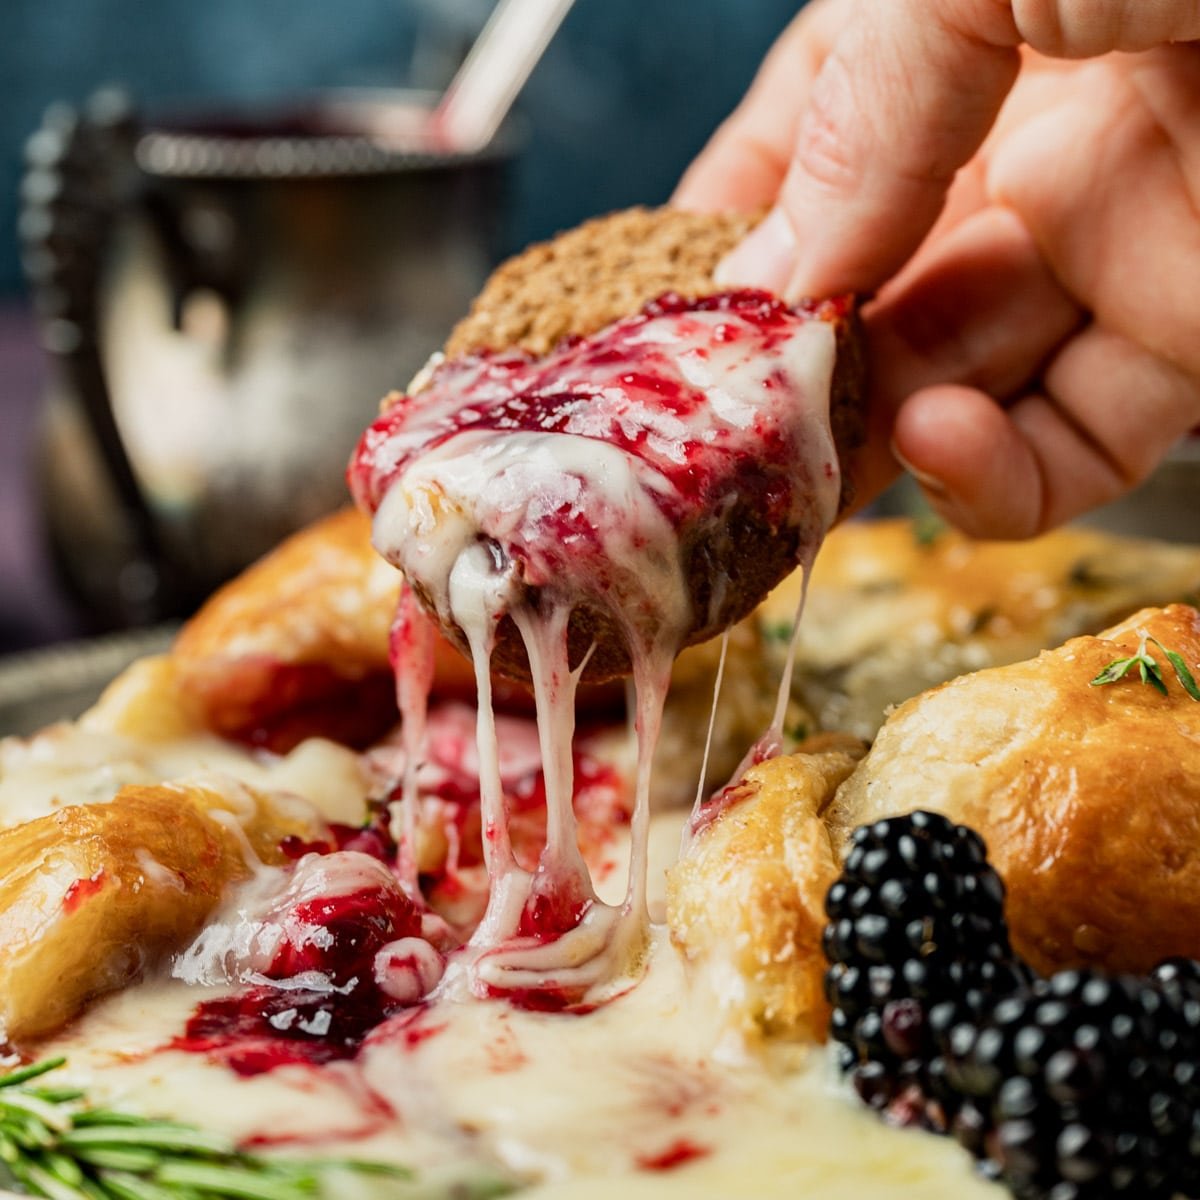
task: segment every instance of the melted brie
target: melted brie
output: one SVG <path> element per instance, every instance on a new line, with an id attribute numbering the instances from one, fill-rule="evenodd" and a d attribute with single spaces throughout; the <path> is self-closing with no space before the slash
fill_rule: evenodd
<path id="1" fill-rule="evenodd" d="M 488 909 L 472 940 L 473 956 L 446 977 L 482 995 L 550 991 L 570 1001 L 599 999 L 623 988 L 647 946 L 646 851 L 653 760 L 673 660 L 692 635 L 724 612 L 723 580 L 713 580 L 707 614 L 694 612 L 687 556 L 693 544 L 727 537 L 721 524 L 751 465 L 774 481 L 762 488 L 763 519 L 775 528 L 802 529 L 802 558 L 809 563 L 837 512 L 841 481 L 828 417 L 836 338 L 832 327 L 751 293 L 709 303 L 657 305 L 533 362 L 518 355 L 466 359 L 437 367 L 420 394 L 403 398 L 367 432 L 350 472 L 359 500 L 375 510 L 373 540 L 447 627 L 461 631 L 471 649 L 479 691 L 478 757 L 490 896 Z M 602 614 L 620 630 L 632 669 L 638 751 L 631 860 L 621 904 L 600 901 L 577 846 L 570 758 L 575 688 L 587 661 L 575 667 L 568 658 L 568 625 L 580 609 Z M 518 866 L 509 845 L 490 692 L 490 667 L 498 630 L 505 619 L 515 623 L 525 647 L 535 694 L 547 799 L 547 843 L 534 872 Z M 410 599 L 397 617 L 399 697 L 405 729 L 416 739 L 424 723 L 432 633 Z M 416 785 L 408 780 L 404 827 L 412 830 Z"/>
<path id="2" fill-rule="evenodd" d="M 149 981 L 104 1001 L 43 1051 L 69 1056 L 69 1074 L 101 1101 L 189 1121 L 257 1146 L 300 1154 L 380 1158 L 440 1172 L 474 1161 L 501 1164 L 519 1178 L 541 1181 L 523 1195 L 538 1200 L 628 1196 L 831 1198 L 966 1200 L 1006 1194 L 976 1176 L 969 1156 L 950 1140 L 887 1127 L 847 1093 L 823 1048 L 775 1043 L 751 1052 L 720 1023 L 704 991 L 691 986 L 676 952 L 660 927 L 652 933 L 644 979 L 620 996 L 584 1015 L 538 1013 L 448 992 L 389 1021 L 374 1032 L 357 1060 L 318 1067 L 292 1066 L 244 1079 L 198 1055 L 162 1048 L 179 1032 L 196 1002 L 224 994 L 220 989 L 188 987 L 177 980 Z M 678 840 L 678 814 L 656 818 L 654 842 L 668 855 Z"/>

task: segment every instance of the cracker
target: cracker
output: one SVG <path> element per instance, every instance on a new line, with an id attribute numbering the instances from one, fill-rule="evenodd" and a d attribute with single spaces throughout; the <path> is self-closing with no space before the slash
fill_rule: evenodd
<path id="1" fill-rule="evenodd" d="M 464 320 L 452 331 L 445 350 L 451 357 L 482 350 L 522 349 L 542 356 L 567 335 L 586 335 L 631 314 L 669 290 L 691 298 L 721 290 L 712 277 L 717 264 L 757 222 L 758 214 L 694 213 L 671 209 L 634 208 L 599 217 L 526 250 L 496 269 Z"/>

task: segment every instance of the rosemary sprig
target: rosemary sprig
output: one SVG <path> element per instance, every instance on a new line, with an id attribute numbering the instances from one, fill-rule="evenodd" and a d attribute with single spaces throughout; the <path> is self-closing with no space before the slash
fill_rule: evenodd
<path id="1" fill-rule="evenodd" d="M 1148 643 L 1152 643 L 1168 660 L 1180 684 L 1193 700 L 1200 701 L 1200 689 L 1193 674 L 1180 654 L 1167 648 L 1156 638 L 1143 634 L 1136 653 L 1128 657 L 1112 660 L 1091 682 L 1092 686 L 1112 684 L 1125 677 L 1136 665 L 1141 682 L 1151 686 L 1165 696 L 1168 690 L 1160 665 L 1147 649 Z"/>
<path id="2" fill-rule="evenodd" d="M 0 1075 L 0 1187 L 49 1200 L 328 1200 L 341 1195 L 372 1196 L 380 1200 L 483 1200 L 515 1191 L 512 1182 L 489 1174 L 443 1182 L 418 1179 L 410 1169 L 389 1164 L 341 1159 L 315 1160 L 258 1157 L 240 1152 L 231 1140 L 189 1125 L 90 1106 L 80 1089 L 46 1087 L 37 1081 L 65 1064 L 63 1057 L 43 1061 Z"/>

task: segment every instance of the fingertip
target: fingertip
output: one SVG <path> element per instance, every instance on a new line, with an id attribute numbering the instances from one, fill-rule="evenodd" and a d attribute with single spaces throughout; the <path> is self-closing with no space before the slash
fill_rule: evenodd
<path id="1" fill-rule="evenodd" d="M 735 117 L 726 122 L 714 135 L 709 144 L 688 168 L 679 182 L 670 200 L 671 206 L 697 212 L 756 212 L 764 209 L 777 198 L 786 167 L 786 160 L 781 160 L 774 150 L 745 128 L 746 121 Z"/>
<path id="2" fill-rule="evenodd" d="M 1022 539 L 1039 533 L 1043 503 L 1043 487 L 1037 464 L 1008 414 L 984 393 L 968 387 L 945 385 L 919 390 L 902 405 L 896 417 L 892 439 L 893 453 L 920 484 L 930 503 L 944 518 L 970 536 L 983 538 Z"/>
<path id="3" fill-rule="evenodd" d="M 790 216 L 800 251 L 785 292 L 788 298 L 874 292 L 904 265 L 936 222 L 958 170 L 971 159 L 986 135 L 1020 67 L 1016 49 L 960 33 L 946 17 L 947 4 L 915 0 L 896 0 L 877 7 L 877 21 L 848 23 L 813 82 L 808 105 L 800 121 L 780 204 Z"/>

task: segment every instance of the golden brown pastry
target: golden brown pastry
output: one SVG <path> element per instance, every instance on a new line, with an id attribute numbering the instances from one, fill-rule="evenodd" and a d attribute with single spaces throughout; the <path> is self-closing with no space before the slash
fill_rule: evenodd
<path id="1" fill-rule="evenodd" d="M 80 727 L 92 731 L 115 734 L 148 742 L 165 743 L 204 728 L 207 714 L 194 701 L 188 703 L 181 691 L 176 662 L 170 654 L 161 654 L 137 660 L 131 664 L 108 685 L 97 701 L 80 719 Z"/>
<path id="2" fill-rule="evenodd" d="M 890 707 L 958 674 L 1021 660 L 1082 633 L 1095 633 L 1142 606 L 1194 600 L 1200 593 L 1200 548 L 1118 536 L 1083 528 L 1064 528 L 1027 542 L 977 542 L 936 522 L 897 519 L 845 523 L 829 535 L 814 568 L 801 629 L 794 693 L 819 728 L 842 730 L 870 740 Z M 784 652 L 799 595 L 798 578 L 782 586 L 759 612 L 777 660 Z"/>
<path id="3" fill-rule="evenodd" d="M 252 861 L 280 862 L 279 841 L 291 833 L 308 841 L 323 834 L 317 822 L 283 815 L 244 788 L 224 795 L 208 788 L 165 785 L 125 787 L 111 802 L 64 807 L 53 814 L 0 832 L 0 1042 L 19 1042 L 47 1034 L 65 1023 L 94 998 L 123 986 L 164 955 L 185 945 L 218 905 L 228 884 L 249 877 Z"/>
<path id="4" fill-rule="evenodd" d="M 1077 638 L 1032 660 L 965 676 L 903 704 L 884 725 L 867 760 L 839 791 L 829 818 L 839 845 L 858 824 L 920 808 L 941 812 L 980 831 L 1008 888 L 1007 908 L 1015 948 L 1043 972 L 1069 964 L 1098 964 L 1117 971 L 1145 971 L 1168 955 L 1200 956 L 1200 703 L 1186 694 L 1164 652 L 1151 641 L 1146 648 L 1162 669 L 1167 695 L 1140 681 L 1136 669 L 1118 682 L 1097 687 L 1091 683 L 1109 662 L 1136 653 L 1144 636 L 1155 638 L 1200 675 L 1200 611 L 1176 604 L 1164 609 L 1145 609 L 1099 636 Z"/>
<path id="5" fill-rule="evenodd" d="M 838 857 L 821 814 L 839 785 L 849 776 L 864 748 L 851 738 L 809 742 L 809 752 L 771 760 L 752 768 L 716 802 L 717 814 L 700 827 L 682 859 L 668 871 L 668 918 L 672 939 L 700 980 L 708 986 L 732 1023 L 745 1033 L 825 1039 L 829 1012 L 822 990 L 825 961 L 821 946 L 825 894 L 838 872 Z"/>
<path id="6" fill-rule="evenodd" d="M 367 521 L 348 509 L 299 532 L 217 593 L 182 630 L 171 654 L 183 702 L 200 724 L 220 734 L 285 749 L 309 733 L 320 733 L 351 744 L 365 744 L 382 733 L 396 719 L 388 661 L 388 632 L 398 598 L 399 575 L 371 549 Z"/>

